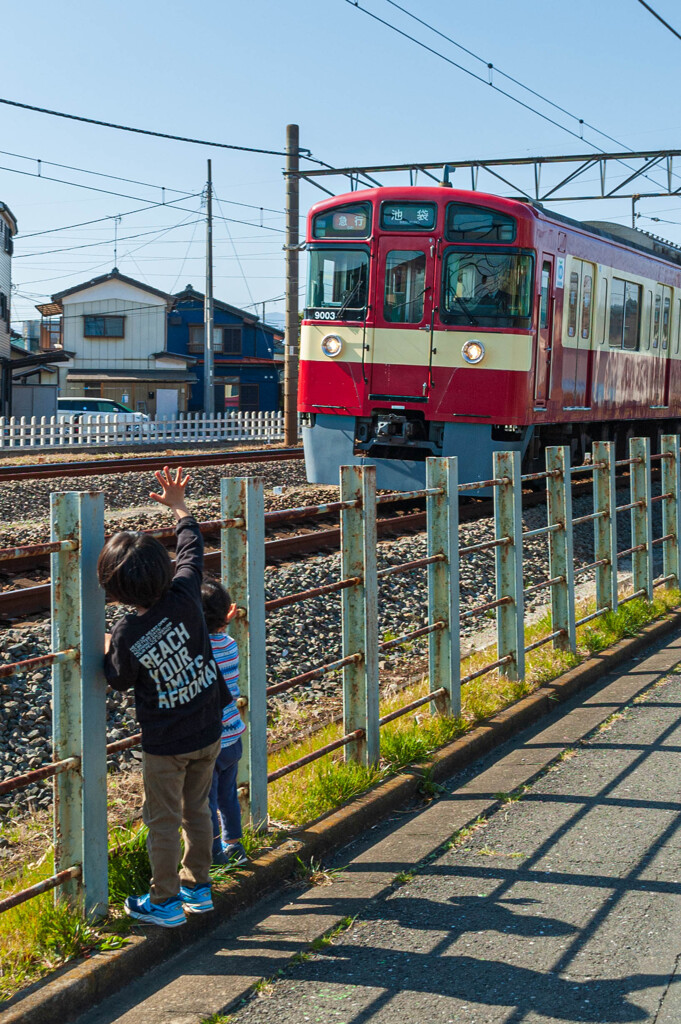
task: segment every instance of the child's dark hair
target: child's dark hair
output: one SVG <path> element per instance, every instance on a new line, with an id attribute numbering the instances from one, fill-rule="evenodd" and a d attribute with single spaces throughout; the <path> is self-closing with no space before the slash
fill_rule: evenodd
<path id="1" fill-rule="evenodd" d="M 161 599 L 169 589 L 173 576 L 172 564 L 168 552 L 158 540 L 142 533 L 125 531 L 117 533 L 107 541 L 98 558 L 97 569 L 99 582 L 109 598 L 120 603 L 145 608 L 149 608 Z"/>
<path id="2" fill-rule="evenodd" d="M 227 617 L 232 600 L 227 588 L 214 578 L 205 578 L 202 584 L 201 593 L 203 609 L 209 633 L 217 633 L 222 631 L 226 625 Z"/>

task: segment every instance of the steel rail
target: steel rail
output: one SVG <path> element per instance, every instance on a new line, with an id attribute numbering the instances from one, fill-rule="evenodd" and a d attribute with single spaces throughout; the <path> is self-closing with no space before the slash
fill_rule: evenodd
<path id="1" fill-rule="evenodd" d="M 0 465 L 0 483 L 21 480 L 110 474 L 162 470 L 166 465 L 172 467 L 182 466 L 187 468 L 204 466 L 303 459 L 304 455 L 302 448 L 247 450 L 239 452 L 187 453 L 180 456 L 136 456 L 97 460 L 33 465 Z"/>

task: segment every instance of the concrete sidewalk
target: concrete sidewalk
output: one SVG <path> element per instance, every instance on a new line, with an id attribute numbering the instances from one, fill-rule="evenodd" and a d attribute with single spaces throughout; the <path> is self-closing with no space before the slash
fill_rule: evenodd
<path id="1" fill-rule="evenodd" d="M 614 675 L 461 776 L 431 805 L 396 816 L 341 853 L 338 863 L 346 867 L 331 885 L 275 896 L 222 926 L 204 940 L 79 1019 L 81 1024 L 197 1024 L 234 1006 L 259 978 L 276 978 L 227 1018 L 235 1024 L 333 1024 L 533 1024 L 556 1021 L 681 1023 L 681 991 L 676 974 L 681 946 L 681 798 L 681 676 L 670 672 L 681 659 L 681 637 L 674 637 L 661 649 Z M 355 923 L 328 946 L 291 965 L 291 957 L 343 918 L 355 916 Z M 420 864 L 417 875 L 395 889 L 394 878 Z M 456 832 L 484 813 L 487 822 L 452 839 Z M 504 796 L 525 785 L 520 799 Z"/>

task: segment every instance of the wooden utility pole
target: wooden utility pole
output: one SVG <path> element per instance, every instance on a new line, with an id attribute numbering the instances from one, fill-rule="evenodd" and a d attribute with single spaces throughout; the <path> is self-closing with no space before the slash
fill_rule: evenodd
<path id="1" fill-rule="evenodd" d="M 214 417 L 215 413 L 214 382 L 214 324 L 213 301 L 213 268 L 212 235 L 212 174 L 211 159 L 207 160 L 206 222 L 206 276 L 204 310 L 204 400 L 203 405 L 205 414 L 210 417 Z"/>
<path id="2" fill-rule="evenodd" d="M 298 301 L 299 279 L 299 180 L 299 125 L 287 125 L 286 143 L 286 293 L 284 373 L 284 441 L 289 447 L 298 443 L 297 419 L 298 346 L 299 330 Z"/>

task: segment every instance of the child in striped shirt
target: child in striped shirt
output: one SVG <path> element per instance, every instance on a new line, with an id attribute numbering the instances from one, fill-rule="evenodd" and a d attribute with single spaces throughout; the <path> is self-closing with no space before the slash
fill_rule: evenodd
<path id="1" fill-rule="evenodd" d="M 212 860 L 214 864 L 244 864 L 248 859 L 241 841 L 242 833 L 240 808 L 237 792 L 237 777 L 238 763 L 242 753 L 242 735 L 246 728 L 237 708 L 236 700 L 239 696 L 239 658 L 237 644 L 226 632 L 227 625 L 237 611 L 226 588 L 216 580 L 205 579 L 201 591 L 204 614 L 208 628 L 213 654 L 231 696 L 231 701 L 223 708 L 221 746 L 215 765 L 209 799 L 213 828 Z"/>

